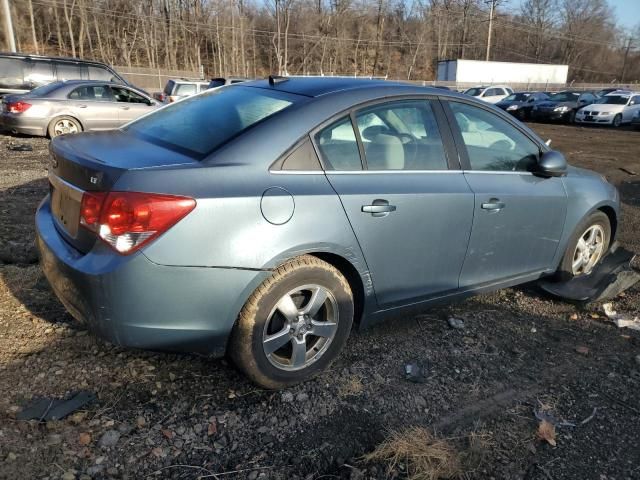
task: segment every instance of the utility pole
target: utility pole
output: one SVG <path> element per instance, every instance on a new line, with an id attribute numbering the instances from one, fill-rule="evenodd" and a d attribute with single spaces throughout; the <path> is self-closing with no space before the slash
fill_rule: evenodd
<path id="1" fill-rule="evenodd" d="M 632 44 L 633 37 L 629 36 L 628 39 L 623 60 L 623 64 L 620 77 L 621 77 L 620 83 L 624 83 L 624 78 L 625 76 L 628 57 L 629 52 L 631 48 Z"/>
<path id="2" fill-rule="evenodd" d="M 498 0 L 488 0 L 487 4 L 490 3 L 490 15 L 489 20 L 488 33 L 486 53 L 486 61 L 489 61 L 490 59 L 491 41 L 492 35 L 493 19 L 495 7 Z"/>
<path id="3" fill-rule="evenodd" d="M 6 42 L 8 47 L 11 52 L 16 52 L 16 47 L 11 13 L 9 4 L 9 0 L 2 0 L 2 4 L 5 21 L 5 32 Z"/>

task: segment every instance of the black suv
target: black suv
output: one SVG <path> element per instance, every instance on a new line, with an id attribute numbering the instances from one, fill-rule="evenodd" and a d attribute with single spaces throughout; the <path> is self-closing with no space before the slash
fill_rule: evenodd
<path id="1" fill-rule="evenodd" d="M 121 76 L 108 66 L 100 62 L 82 60 L 71 58 L 52 57 L 11 53 L 0 53 L 0 97 L 9 94 L 17 94 L 26 93 L 40 86 L 60 80 L 91 80 L 110 81 L 124 84 L 128 84 Z"/>

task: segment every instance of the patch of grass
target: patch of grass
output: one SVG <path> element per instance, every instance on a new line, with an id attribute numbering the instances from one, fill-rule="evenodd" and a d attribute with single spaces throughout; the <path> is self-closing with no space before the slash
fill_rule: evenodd
<path id="1" fill-rule="evenodd" d="M 361 379 L 355 375 L 351 375 L 343 379 L 342 379 L 338 387 L 338 393 L 339 397 L 343 397 L 359 395 L 361 394 L 364 388 Z"/>
<path id="2" fill-rule="evenodd" d="M 388 463 L 390 472 L 399 467 L 406 469 L 409 480 L 435 480 L 452 478 L 461 473 L 461 463 L 460 454 L 448 440 L 437 438 L 424 427 L 411 427 L 405 430 L 391 432 L 387 439 L 372 452 L 364 456 L 364 460 Z"/>

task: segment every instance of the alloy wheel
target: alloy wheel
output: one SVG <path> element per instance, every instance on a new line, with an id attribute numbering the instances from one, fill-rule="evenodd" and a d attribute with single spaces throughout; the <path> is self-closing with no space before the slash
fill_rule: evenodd
<path id="1" fill-rule="evenodd" d="M 602 256 L 604 252 L 605 238 L 605 233 L 603 227 L 596 223 L 588 228 L 579 239 L 574 252 L 572 264 L 572 271 L 573 275 L 589 274 Z"/>
<path id="2" fill-rule="evenodd" d="M 338 307 L 337 302 L 331 291 L 324 287 L 316 284 L 311 284 L 299 287 L 282 296 L 271 312 L 264 328 L 262 342 L 264 352 L 272 365 L 283 370 L 299 370 L 305 368 L 320 358 L 326 351 L 335 336 L 338 329 Z"/>
<path id="3" fill-rule="evenodd" d="M 71 134 L 78 133 L 79 129 L 77 125 L 73 121 L 66 119 L 61 119 L 55 123 L 53 130 L 56 136 L 66 134 Z"/>

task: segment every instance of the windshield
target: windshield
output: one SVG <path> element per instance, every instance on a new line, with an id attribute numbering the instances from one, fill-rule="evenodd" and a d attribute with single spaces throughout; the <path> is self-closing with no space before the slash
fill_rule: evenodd
<path id="1" fill-rule="evenodd" d="M 521 102 L 526 100 L 529 96 L 531 94 L 525 93 L 514 93 L 505 98 L 503 101 L 507 102 L 510 101 L 517 101 Z"/>
<path id="2" fill-rule="evenodd" d="M 612 95 L 607 95 L 594 102 L 598 104 L 622 105 L 626 105 L 628 103 L 630 96 Z"/>
<path id="3" fill-rule="evenodd" d="M 209 82 L 208 87 L 209 88 L 215 88 L 220 87 L 225 85 L 225 80 L 223 79 L 213 79 Z"/>
<path id="4" fill-rule="evenodd" d="M 577 101 L 579 97 L 579 93 L 571 92 L 558 92 L 560 93 L 555 93 L 550 96 L 551 101 L 562 102 L 570 102 Z"/>
<path id="5" fill-rule="evenodd" d="M 149 142 L 184 152 L 195 157 L 202 158 L 220 146 L 261 121 L 292 105 L 299 97 L 292 95 L 263 89 L 234 86 L 207 91 L 200 95 L 192 96 L 163 108 L 126 125 L 123 129 L 139 136 Z"/>
<path id="6" fill-rule="evenodd" d="M 471 96 L 479 96 L 484 90 L 484 88 L 471 88 L 467 90 L 464 93 Z"/>

